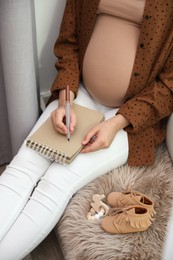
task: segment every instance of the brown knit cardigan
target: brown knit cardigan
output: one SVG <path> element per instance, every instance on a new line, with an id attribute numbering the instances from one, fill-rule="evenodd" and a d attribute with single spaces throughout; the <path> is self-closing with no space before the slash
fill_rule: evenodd
<path id="1" fill-rule="evenodd" d="M 126 95 L 125 103 L 120 108 L 118 112 L 128 119 L 131 124 L 124 129 L 128 132 L 129 151 L 128 163 L 132 166 L 149 165 L 154 163 L 155 150 L 155 146 L 165 139 L 165 134 L 167 119 L 173 110 L 173 0 L 146 0 L 138 46 L 130 82 Z M 58 58 L 56 65 L 58 72 L 57 76 L 51 88 L 52 95 L 49 102 L 58 98 L 58 94 L 59 90 L 64 88 L 68 82 L 70 89 L 77 95 L 79 81 L 82 80 L 82 68 L 84 55 L 92 33 L 96 18 L 96 13 L 98 6 L 100 0 L 67 0 L 59 35 L 54 48 L 55 54 Z"/>

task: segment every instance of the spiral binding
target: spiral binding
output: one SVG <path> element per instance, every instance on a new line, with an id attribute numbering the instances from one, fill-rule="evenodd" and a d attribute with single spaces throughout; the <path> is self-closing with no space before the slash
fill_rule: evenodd
<path id="1" fill-rule="evenodd" d="M 67 157 L 64 152 L 63 154 L 62 152 L 61 152 L 46 146 L 38 143 L 38 142 L 31 140 L 27 139 L 29 140 L 26 140 L 26 146 L 36 151 L 43 156 L 48 159 L 52 161 L 54 161 L 64 165 L 66 164 Z"/>

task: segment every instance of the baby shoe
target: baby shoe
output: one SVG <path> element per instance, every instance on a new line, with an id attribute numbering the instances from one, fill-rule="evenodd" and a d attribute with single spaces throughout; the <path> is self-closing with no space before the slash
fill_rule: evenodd
<path id="1" fill-rule="evenodd" d="M 150 198 L 145 195 L 130 189 L 124 192 L 112 192 L 108 195 L 107 200 L 108 203 L 111 207 L 120 208 L 127 206 L 134 205 L 139 205 L 143 207 L 147 208 L 151 215 L 152 217 L 155 213 L 154 208 L 154 203 Z"/>
<path id="2" fill-rule="evenodd" d="M 101 222 L 101 227 L 107 232 L 112 234 L 129 233 L 144 231 L 152 224 L 151 220 L 152 220 L 151 216 L 148 210 L 148 209 L 138 205 L 134 205 L 123 209 L 110 209 L 110 211 L 107 216 L 104 217 Z"/>

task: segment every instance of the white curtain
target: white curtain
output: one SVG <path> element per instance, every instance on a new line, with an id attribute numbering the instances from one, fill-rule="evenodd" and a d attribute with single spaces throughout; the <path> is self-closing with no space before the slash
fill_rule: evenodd
<path id="1" fill-rule="evenodd" d="M 37 119 L 39 114 L 38 89 L 36 82 L 36 67 L 34 46 L 33 13 L 33 4 L 32 0 L 0 0 L 0 69 L 0 164 L 7 162 L 15 155 L 23 141 L 27 135 Z"/>

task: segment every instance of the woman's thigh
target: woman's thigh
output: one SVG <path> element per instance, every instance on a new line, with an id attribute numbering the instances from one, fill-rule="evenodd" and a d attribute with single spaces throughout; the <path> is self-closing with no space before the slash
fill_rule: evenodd
<path id="1" fill-rule="evenodd" d="M 117 134 L 109 148 L 91 153 L 83 154 L 79 154 L 75 160 L 69 165 L 61 165 L 57 163 L 51 163 L 46 159 L 28 148 L 27 148 L 24 143 L 16 158 L 20 158 L 20 162 L 13 160 L 13 168 L 17 169 L 17 174 L 27 167 L 27 173 L 26 178 L 30 179 L 30 176 L 37 174 L 37 178 L 35 179 L 34 186 L 37 185 L 23 210 L 14 223 L 0 244 L 0 256 L 2 256 L 6 259 L 10 259 L 10 254 L 16 259 L 22 257 L 32 250 L 37 245 L 41 242 L 59 220 L 72 195 L 82 187 L 94 179 L 102 175 L 110 170 L 123 164 L 127 161 L 128 153 L 128 146 L 127 135 L 125 131 L 121 130 Z M 82 105 L 105 112 L 105 117 L 108 118 L 116 113 L 116 110 L 103 107 L 93 100 L 83 88 L 80 88 L 78 97 L 75 102 Z M 49 105 L 40 118 L 30 134 L 34 132 L 47 118 L 50 114 L 57 106 L 57 101 L 54 101 Z M 29 160 L 30 164 L 34 163 L 37 166 L 31 165 L 26 167 L 26 160 Z M 10 249 L 10 253 L 6 251 L 7 244 Z M 36 167 L 34 171 L 33 173 L 33 167 Z"/>
<path id="2" fill-rule="evenodd" d="M 45 174 L 41 179 L 24 211 L 25 215 L 31 216 L 35 221 L 35 223 L 39 223 L 39 227 L 41 230 L 41 236 L 37 237 L 37 234 L 34 234 L 33 239 L 35 238 L 35 243 L 38 244 L 50 231 L 55 225 L 58 221 L 62 215 L 69 201 L 74 194 L 81 188 L 96 178 L 119 166 L 124 164 L 127 160 L 128 154 L 128 144 L 127 137 L 126 133 L 122 129 L 117 135 L 112 144 L 108 149 L 102 150 L 96 152 L 85 154 L 79 154 L 73 162 L 69 165 L 61 165 L 55 162 L 51 164 L 51 165 Z M 26 225 L 29 226 L 29 223 Z M 31 224 L 35 225 L 34 223 Z"/>
<path id="3" fill-rule="evenodd" d="M 28 202 L 22 212 L 16 220 L 0 244 L 0 256 L 8 260 L 12 255 L 14 259 L 20 259 L 22 258 L 36 247 L 48 234 L 56 224 L 62 215 L 72 195 L 85 185 L 94 179 L 102 175 L 108 171 L 125 163 L 128 155 L 128 150 L 127 137 L 126 133 L 122 130 L 117 135 L 112 144 L 108 149 L 86 154 L 79 154 L 77 158 L 69 165 L 61 165 L 57 163 L 52 163 L 44 175 L 38 183 L 37 187 L 34 190 Z M 7 245 L 9 249 L 8 253 L 6 249 Z"/>
<path id="4" fill-rule="evenodd" d="M 115 137 L 110 147 L 106 149 L 104 149 L 94 152 L 82 154 L 82 153 L 77 156 L 73 162 L 68 165 L 61 165 L 55 162 L 51 164 L 39 183 L 34 192 L 32 198 L 39 198 L 38 202 L 39 201 L 43 201 L 45 197 L 46 198 L 50 197 L 54 204 L 52 212 L 57 211 L 56 216 L 56 220 L 58 220 L 72 195 L 81 188 L 88 183 L 98 177 L 109 171 L 122 165 L 127 161 L 128 155 L 128 141 L 127 134 L 124 130 L 120 130 Z M 112 109 L 102 106 L 93 100 L 82 86 L 79 90 L 78 97 L 75 102 L 79 104 L 84 105 L 90 108 L 102 110 L 105 114 L 105 117 L 108 118 L 112 116 L 116 113 L 117 109 Z M 54 100 L 51 110 L 57 107 L 57 102 Z M 51 201 L 45 199 L 45 203 Z"/>

